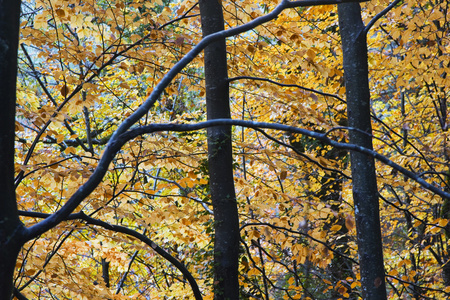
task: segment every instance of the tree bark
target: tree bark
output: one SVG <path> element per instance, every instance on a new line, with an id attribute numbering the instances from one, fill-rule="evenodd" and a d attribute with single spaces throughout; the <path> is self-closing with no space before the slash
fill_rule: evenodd
<path id="1" fill-rule="evenodd" d="M 208 159 L 210 182 L 209 181 L 215 220 L 214 225 L 215 229 L 214 246 L 214 299 L 239 299 L 238 266 L 239 240 L 239 222 L 233 175 L 231 130 L 230 126 L 210 127 L 207 132 L 208 140 Z M 204 51 L 205 80 L 207 111 L 208 120 L 220 118 L 230 118 L 229 93 L 229 88 L 227 70 L 226 45 L 224 38 L 207 46 Z M 225 29 L 221 2 L 214 0 L 199 0 L 200 8 L 203 36 Z"/>
<path id="2" fill-rule="evenodd" d="M 17 256 L 23 241 L 24 225 L 19 221 L 14 184 L 14 149 L 15 127 L 16 86 L 17 68 L 17 52 L 19 32 L 20 1 L 12 1 L 0 0 L 0 96 L 0 101 L 1 105 L 0 114 L 0 164 L 1 168 L 0 175 L 0 283 L 0 299 L 10 299 L 13 291 L 13 277 Z"/>
<path id="3" fill-rule="evenodd" d="M 378 192 L 375 171 L 374 159 L 366 155 L 352 151 L 350 155 L 353 184 L 353 197 L 355 209 L 355 216 L 360 267 L 362 291 L 363 300 L 379 300 L 386 299 L 382 245 L 379 211 Z M 364 26 L 361 17 L 361 11 L 359 3 L 338 4 L 339 25 L 342 42 L 346 90 L 348 121 L 349 126 L 358 130 L 349 130 L 350 143 L 373 149 L 371 134 L 372 134 L 370 110 L 370 93 L 368 79 L 367 46 L 366 35 L 362 33 Z"/>

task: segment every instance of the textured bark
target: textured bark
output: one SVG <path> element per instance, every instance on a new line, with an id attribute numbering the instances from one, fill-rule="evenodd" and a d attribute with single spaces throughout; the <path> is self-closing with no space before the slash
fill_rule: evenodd
<path id="1" fill-rule="evenodd" d="M 0 101 L 1 105 L 0 114 L 0 164 L 1 168 L 0 177 L 0 284 L 0 299 L 10 299 L 12 294 L 13 284 L 13 275 L 17 256 L 23 241 L 21 237 L 24 231 L 24 227 L 20 221 L 18 215 L 15 193 L 14 182 L 14 145 L 15 123 L 16 87 L 17 65 L 17 53 L 19 26 L 20 1 L 16 1 L 0 0 Z"/>
<path id="2" fill-rule="evenodd" d="M 378 192 L 375 171 L 374 159 L 366 155 L 352 151 L 350 155 L 353 184 L 353 195 L 355 210 L 355 215 L 363 300 L 379 300 L 386 299 L 382 245 L 379 212 Z M 364 28 L 361 18 L 361 12 L 359 3 L 347 3 L 338 5 L 339 24 L 342 41 L 346 90 L 348 121 L 349 126 L 361 130 L 361 132 L 353 130 L 349 132 L 350 143 L 372 149 L 370 106 L 370 95 L 368 79 L 367 48 L 366 36 L 362 32 Z"/>
<path id="3" fill-rule="evenodd" d="M 232 158 L 231 128 L 226 126 L 208 128 L 208 159 L 210 182 L 210 187 L 215 220 L 214 269 L 214 299 L 239 299 L 238 268 L 239 236 L 239 222 L 233 177 Z M 221 39 L 205 47 L 204 55 L 207 114 L 208 120 L 220 118 L 230 118 L 229 95 L 225 39 Z M 203 36 L 225 29 L 221 2 L 214 0 L 200 0 L 200 7 Z"/>

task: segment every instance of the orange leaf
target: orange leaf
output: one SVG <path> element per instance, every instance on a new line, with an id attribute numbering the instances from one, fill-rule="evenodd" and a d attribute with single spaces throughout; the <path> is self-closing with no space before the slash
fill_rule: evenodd
<path id="1" fill-rule="evenodd" d="M 329 229 L 332 231 L 338 231 L 343 227 L 340 225 L 334 225 Z"/>
<path id="2" fill-rule="evenodd" d="M 56 9 L 55 12 L 59 17 L 65 17 L 66 15 L 65 11 L 62 9 Z"/>

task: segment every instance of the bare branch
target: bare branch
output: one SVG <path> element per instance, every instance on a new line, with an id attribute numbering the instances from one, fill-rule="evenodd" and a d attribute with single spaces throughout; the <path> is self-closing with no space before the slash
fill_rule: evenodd
<path id="1" fill-rule="evenodd" d="M 324 96 L 335 98 L 341 102 L 345 103 L 345 100 L 340 97 L 336 95 L 324 92 L 318 90 L 305 87 L 295 84 L 285 84 L 277 82 L 276 81 L 265 78 L 256 77 L 248 76 L 240 76 L 236 77 L 230 78 L 227 80 L 230 82 L 239 80 L 244 79 L 259 81 L 263 81 L 278 85 L 278 86 L 285 87 L 293 87 L 301 89 L 309 92 L 318 94 Z"/>
<path id="2" fill-rule="evenodd" d="M 300 134 L 314 138 L 334 147 L 362 153 L 371 156 L 398 171 L 419 184 L 426 189 L 435 193 L 446 199 L 450 199 L 450 193 L 447 192 L 427 182 L 419 175 L 398 165 L 387 157 L 372 150 L 354 144 L 337 142 L 329 138 L 325 134 L 291 126 L 275 123 L 258 122 L 242 120 L 222 119 L 209 120 L 209 121 L 192 124 L 155 124 L 144 126 L 130 130 L 119 138 L 125 139 L 119 143 L 123 143 L 140 135 L 160 131 L 193 131 L 210 127 L 227 125 L 232 126 L 239 126 L 251 128 L 259 130 L 262 128 L 271 129 Z M 357 130 L 351 127 L 347 127 L 348 130 Z"/>

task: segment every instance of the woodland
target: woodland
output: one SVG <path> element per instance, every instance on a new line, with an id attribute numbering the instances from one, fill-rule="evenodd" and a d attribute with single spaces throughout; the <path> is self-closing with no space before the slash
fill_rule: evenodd
<path id="1" fill-rule="evenodd" d="M 0 9 L 0 300 L 23 299 L 229 299 L 367 299 L 450 299 L 450 146 L 449 135 L 450 9 L 447 0 L 155 0 L 3 0 Z"/>

